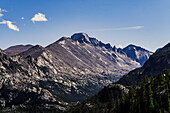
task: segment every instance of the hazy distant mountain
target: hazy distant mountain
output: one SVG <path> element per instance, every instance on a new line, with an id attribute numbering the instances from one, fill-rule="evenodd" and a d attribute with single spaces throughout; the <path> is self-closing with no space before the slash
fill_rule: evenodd
<path id="1" fill-rule="evenodd" d="M 65 102 L 75 102 L 83 100 L 93 95 L 99 91 L 102 87 L 118 80 L 125 74 L 131 70 L 141 66 L 140 64 L 129 57 L 127 55 L 122 49 L 118 49 L 115 47 L 113 47 L 109 44 L 105 44 L 95 38 L 90 38 L 87 34 L 83 33 L 77 33 L 70 37 L 63 37 L 57 41 L 45 47 L 39 45 L 33 46 L 27 50 L 20 53 L 12 57 L 7 56 L 2 50 L 0 56 L 0 57 L 4 56 L 4 58 L 7 58 L 6 61 L 0 60 L 1 80 L 7 82 L 1 82 L 0 85 L 1 86 L 6 88 L 1 90 L 1 94 L 9 90 L 12 93 L 4 93 L 7 95 L 1 95 L 0 97 L 1 101 L 0 105 L 4 107 L 13 105 L 23 104 L 28 105 L 31 103 L 37 104 L 38 103 L 48 103 L 52 103 L 52 106 L 55 106 L 59 109 L 64 109 Z M 26 95 L 29 91 L 31 94 L 27 96 L 23 100 L 23 95 Z M 6 73 L 10 71 L 10 74 Z M 14 90 L 18 88 L 20 90 Z M 10 94 L 15 95 L 14 97 Z M 16 48 L 13 50 L 17 50 Z"/>
<path id="2" fill-rule="evenodd" d="M 17 46 L 12 46 L 4 50 L 7 55 L 12 56 L 16 55 L 29 49 L 34 46 L 32 45 L 15 45 Z"/>
<path id="3" fill-rule="evenodd" d="M 143 65 L 148 58 L 149 60 L 150 55 L 154 54 L 152 53 L 154 52 L 151 52 L 145 49 L 138 46 L 136 46 L 131 44 L 127 46 L 128 47 L 123 48 L 123 50 L 127 55 L 127 56 L 140 63 L 141 65 L 142 67 Z"/>
<path id="4" fill-rule="evenodd" d="M 150 57 L 141 68 L 138 68 L 132 71 L 131 71 L 126 75 L 121 78 L 118 82 L 119 83 L 125 85 L 132 85 L 132 83 L 140 84 L 142 76 L 146 75 L 148 76 L 152 76 L 150 75 L 154 76 L 158 74 L 157 73 L 161 72 L 165 69 L 170 69 L 170 43 L 167 44 L 167 45 L 162 48 L 158 51 L 157 51 L 152 55 Z"/>

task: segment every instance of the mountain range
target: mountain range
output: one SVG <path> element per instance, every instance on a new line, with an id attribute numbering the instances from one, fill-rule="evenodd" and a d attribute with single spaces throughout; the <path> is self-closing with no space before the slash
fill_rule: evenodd
<path id="1" fill-rule="evenodd" d="M 124 112 L 131 113 L 158 113 L 162 112 L 165 113 L 169 113 L 170 111 L 170 101 L 169 103 L 170 95 L 170 89 L 170 80 L 169 82 L 170 76 L 170 43 L 169 43 L 157 51 L 152 55 L 150 57 L 144 64 L 142 67 L 136 69 L 131 71 L 127 74 L 126 74 L 117 82 L 104 87 L 97 93 L 95 95 L 76 105 L 74 105 L 67 110 L 66 113 L 102 113 L 100 112 L 109 113 L 126 113 Z"/>
<path id="2" fill-rule="evenodd" d="M 84 33 L 77 33 L 69 37 L 63 37 L 57 41 L 45 47 L 38 45 L 33 46 L 31 45 L 19 45 L 10 47 L 4 50 L 0 50 L 0 81 L 1 79 L 0 87 L 1 85 L 0 94 L 0 106 L 3 108 L 13 106 L 24 105 L 43 104 L 45 107 L 56 108 L 60 110 L 64 110 L 66 105 L 71 102 L 81 101 L 93 95 L 99 91 L 102 87 L 117 81 L 124 75 L 133 69 L 141 67 L 143 64 L 149 57 L 153 53 L 140 47 L 134 45 L 130 45 L 122 49 L 120 48 L 112 47 L 109 43 L 107 44 L 90 37 Z"/>

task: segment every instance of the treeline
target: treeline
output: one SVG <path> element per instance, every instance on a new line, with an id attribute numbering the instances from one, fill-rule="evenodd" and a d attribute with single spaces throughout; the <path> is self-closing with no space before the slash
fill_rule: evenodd
<path id="1" fill-rule="evenodd" d="M 118 102 L 116 109 L 114 111 L 117 113 L 170 113 L 170 71 L 166 70 L 163 71 L 165 72 L 158 74 L 154 79 L 151 75 L 151 77 L 146 77 L 148 76 L 143 77 L 141 82 L 141 86 L 140 88 L 135 85 L 135 84 L 130 87 L 129 93 L 126 98 L 124 97 L 121 98 L 117 100 Z"/>
<path id="2" fill-rule="evenodd" d="M 170 71 L 168 70 L 164 70 L 163 72 L 158 74 L 155 78 L 146 76 L 143 77 L 141 82 L 141 86 L 139 87 L 134 84 L 130 87 L 129 88 L 129 93 L 127 94 L 122 93 L 121 95 L 116 97 L 117 98 L 109 98 L 109 100 L 104 102 L 102 101 L 101 96 L 99 93 L 91 98 L 77 105 L 70 108 L 67 112 L 68 113 L 170 113 Z M 114 97 L 112 94 L 110 97 Z M 107 97 L 102 97 L 105 98 Z"/>

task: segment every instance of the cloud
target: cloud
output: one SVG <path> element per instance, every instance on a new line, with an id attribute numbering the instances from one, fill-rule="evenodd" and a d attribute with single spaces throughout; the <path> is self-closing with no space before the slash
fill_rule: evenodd
<path id="1" fill-rule="evenodd" d="M 40 13 L 36 14 L 35 14 L 33 18 L 31 20 L 34 24 L 35 22 L 36 21 L 48 21 L 44 14 Z"/>
<path id="2" fill-rule="evenodd" d="M 0 12 L 7 12 L 7 10 L 3 9 L 0 8 Z"/>
<path id="3" fill-rule="evenodd" d="M 20 18 L 23 20 L 26 18 L 22 17 Z"/>
<path id="4" fill-rule="evenodd" d="M 2 19 L 4 21 L 0 22 L 0 24 L 6 24 L 10 30 L 11 29 L 17 31 L 19 31 L 19 29 L 15 24 L 14 26 L 13 22 L 4 20 Z M 1 17 L 5 16 L 1 13 L 3 12 L 7 12 L 7 10 L 3 9 L 0 8 L 0 17 Z"/>
<path id="5" fill-rule="evenodd" d="M 131 27 L 127 27 L 115 28 L 101 29 L 95 29 L 89 31 L 120 31 L 133 30 L 138 30 L 144 28 L 144 26 L 135 26 Z"/>
<path id="6" fill-rule="evenodd" d="M 0 7 L 0 17 L 1 17 L 5 16 L 1 13 L 4 12 L 8 12 L 4 9 L 1 9 Z"/>
<path id="7" fill-rule="evenodd" d="M 11 29 L 17 31 L 19 31 L 19 28 L 15 25 L 11 23 L 13 22 L 4 20 L 1 22 L 0 23 L 1 24 L 6 24 L 10 30 Z"/>
<path id="8" fill-rule="evenodd" d="M 0 15 L 0 17 L 3 17 L 4 16 L 1 12 Z"/>

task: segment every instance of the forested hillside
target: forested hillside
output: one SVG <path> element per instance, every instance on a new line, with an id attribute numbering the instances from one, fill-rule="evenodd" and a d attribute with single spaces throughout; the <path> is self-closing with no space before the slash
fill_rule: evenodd
<path id="1" fill-rule="evenodd" d="M 168 70 L 164 70 L 163 72 L 158 74 L 155 78 L 151 77 L 144 76 L 142 79 L 141 86 L 139 87 L 134 84 L 132 86 L 128 87 L 128 89 L 120 85 L 122 87 L 115 87 L 118 85 L 114 84 L 112 86 L 108 86 L 104 88 L 97 94 L 91 98 L 75 106 L 68 110 L 68 113 L 169 113 L 170 111 L 170 71 Z M 118 88 L 117 89 L 117 90 L 114 89 Z M 128 91 L 128 93 L 125 92 Z"/>

